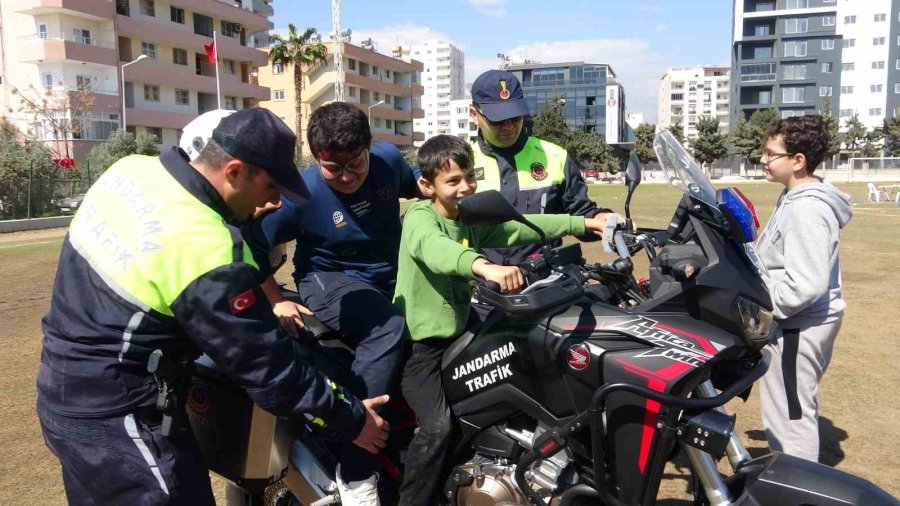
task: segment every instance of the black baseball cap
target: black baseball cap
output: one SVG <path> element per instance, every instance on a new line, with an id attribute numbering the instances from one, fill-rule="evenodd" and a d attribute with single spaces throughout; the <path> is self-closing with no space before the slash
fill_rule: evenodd
<path id="1" fill-rule="evenodd" d="M 498 70 L 490 70 L 480 75 L 473 84 L 471 91 L 472 100 L 478 107 L 487 119 L 494 122 L 500 122 L 511 118 L 528 115 L 529 111 L 519 80 L 510 72 Z"/>
<path id="2" fill-rule="evenodd" d="M 284 122 L 268 109 L 254 107 L 238 111 L 222 118 L 212 133 L 212 138 L 226 153 L 239 160 L 266 170 L 276 186 L 286 198 L 296 203 L 302 203 L 309 199 L 309 193 L 293 160 L 296 141 L 296 136 Z"/>

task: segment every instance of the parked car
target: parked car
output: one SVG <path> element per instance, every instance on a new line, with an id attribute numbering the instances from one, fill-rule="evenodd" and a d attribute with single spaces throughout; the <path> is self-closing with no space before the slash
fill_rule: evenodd
<path id="1" fill-rule="evenodd" d="M 594 168 L 586 168 L 583 175 L 586 182 L 589 183 L 593 183 L 599 180 L 600 175 L 598 170 Z"/>
<path id="2" fill-rule="evenodd" d="M 60 213 L 69 214 L 76 212 L 82 203 L 86 193 L 81 193 L 74 196 L 60 199 L 55 202 L 55 206 Z"/>

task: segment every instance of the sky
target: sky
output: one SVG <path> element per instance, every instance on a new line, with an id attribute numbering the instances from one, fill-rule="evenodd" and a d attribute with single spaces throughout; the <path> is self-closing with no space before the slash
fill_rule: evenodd
<path id="1" fill-rule="evenodd" d="M 378 51 L 389 54 L 395 44 L 407 47 L 423 40 L 435 38 L 451 42 L 465 53 L 466 82 L 470 84 L 481 72 L 498 66 L 497 53 L 516 55 L 543 63 L 582 61 L 610 65 L 625 89 L 628 113 L 642 112 L 648 122 L 655 123 L 657 118 L 657 91 L 660 78 L 667 69 L 703 65 L 730 65 L 732 2 L 728 0 L 555 0 L 445 0 L 441 1 L 381 0 L 343 0 L 341 4 L 341 28 L 352 29 L 352 43 L 357 44 L 369 37 L 376 41 Z M 301 30 L 311 26 L 318 29 L 326 40 L 332 29 L 331 0 L 273 1 L 275 14 L 272 20 L 278 32 L 293 23 Z"/>

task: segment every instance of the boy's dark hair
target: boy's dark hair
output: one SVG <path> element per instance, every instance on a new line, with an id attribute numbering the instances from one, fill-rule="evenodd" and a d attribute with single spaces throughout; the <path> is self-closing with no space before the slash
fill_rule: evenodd
<path id="1" fill-rule="evenodd" d="M 423 178 L 430 182 L 434 181 L 438 171 L 448 169 L 450 160 L 456 163 L 460 168 L 465 169 L 472 167 L 474 156 L 473 151 L 469 143 L 459 137 L 448 135 L 437 135 L 427 140 L 418 150 L 418 164 Z"/>
<path id="2" fill-rule="evenodd" d="M 361 109 L 349 103 L 341 102 L 333 102 L 317 108 L 312 114 L 309 121 L 307 132 L 307 139 L 311 152 L 316 159 L 323 150 L 338 152 L 352 152 L 360 148 L 367 148 L 371 145 L 372 136 L 367 116 Z"/>
<path id="3" fill-rule="evenodd" d="M 821 115 L 806 115 L 804 116 L 786 118 L 779 121 L 767 131 L 766 138 L 772 138 L 782 134 L 786 152 L 794 154 L 803 154 L 807 162 L 806 170 L 808 174 L 812 174 L 825 158 L 829 145 L 829 135 L 826 123 Z"/>

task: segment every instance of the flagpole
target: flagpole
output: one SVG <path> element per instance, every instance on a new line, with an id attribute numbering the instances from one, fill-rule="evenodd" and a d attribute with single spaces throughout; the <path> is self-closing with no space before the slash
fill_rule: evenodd
<path id="1" fill-rule="evenodd" d="M 216 35 L 216 31 L 214 29 L 213 34 L 213 44 L 215 59 L 216 77 L 217 99 L 217 105 L 218 109 L 222 109 L 220 84 L 219 69 L 218 47 Z"/>

